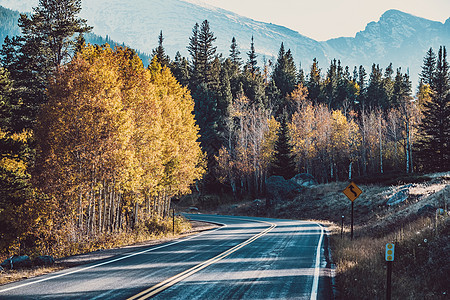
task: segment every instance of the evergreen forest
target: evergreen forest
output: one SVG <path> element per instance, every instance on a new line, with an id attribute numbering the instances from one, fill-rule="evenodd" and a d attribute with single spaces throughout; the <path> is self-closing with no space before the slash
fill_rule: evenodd
<path id="1" fill-rule="evenodd" d="M 5 37 L 0 57 L 0 254 L 40 253 L 61 256 L 75 253 L 83 240 L 106 241 L 108 236 L 144 232 L 150 235 L 158 229 L 158 224 L 169 216 L 172 198 L 191 193 L 228 193 L 236 199 L 247 197 L 264 197 L 266 179 L 274 174 L 288 179 L 299 173 L 310 173 L 320 182 L 342 181 L 362 176 L 378 176 L 385 173 L 441 172 L 450 170 L 450 77 L 446 48 L 431 49 L 417 60 L 424 60 L 418 87 L 413 87 L 406 66 L 381 66 L 375 63 L 367 70 L 362 66 L 345 66 L 337 59 L 321 63 L 315 59 L 306 66 L 294 61 L 291 51 L 281 43 L 277 59 L 273 62 L 257 56 L 253 36 L 246 41 L 231 40 L 229 53 L 217 53 L 213 26 L 206 20 L 193 25 L 187 48 L 190 57 L 183 57 L 179 52 L 172 58 L 165 53 L 163 31 L 157 38 L 150 62 L 144 65 L 137 52 L 123 45 L 112 48 L 109 44 L 89 44 L 85 37 L 92 29 L 80 15 L 81 0 L 40 0 L 32 14 L 17 17 L 21 35 Z M 241 53 L 240 43 L 249 43 L 249 52 Z"/>

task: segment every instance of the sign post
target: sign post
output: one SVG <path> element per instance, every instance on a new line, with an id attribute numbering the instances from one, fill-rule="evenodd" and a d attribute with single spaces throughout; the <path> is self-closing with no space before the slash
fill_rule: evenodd
<path id="1" fill-rule="evenodd" d="M 391 300 L 391 296 L 392 276 L 392 266 L 394 259 L 394 255 L 395 245 L 392 243 L 386 243 L 385 259 L 387 263 L 387 274 L 386 293 L 386 298 L 387 300 Z"/>
<path id="2" fill-rule="evenodd" d="M 362 192 L 362 190 L 353 182 L 351 182 L 343 191 L 343 192 L 349 199 L 352 202 L 351 207 L 351 240 L 353 240 L 353 232 L 354 214 L 354 200 L 355 200 L 359 197 Z"/>

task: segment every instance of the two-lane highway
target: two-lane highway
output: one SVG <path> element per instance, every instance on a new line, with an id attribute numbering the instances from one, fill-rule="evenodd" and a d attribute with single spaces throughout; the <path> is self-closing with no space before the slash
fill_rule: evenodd
<path id="1" fill-rule="evenodd" d="M 224 225 L 217 229 L 183 239 L 119 256 L 92 264 L 69 269 L 55 273 L 6 285 L 0 287 L 0 299 L 144 299 L 149 298 L 162 299 L 330 299 L 331 292 L 320 272 L 325 265 L 323 250 L 324 228 L 316 223 L 302 221 L 208 215 L 188 215 L 192 219 L 218 223 Z"/>

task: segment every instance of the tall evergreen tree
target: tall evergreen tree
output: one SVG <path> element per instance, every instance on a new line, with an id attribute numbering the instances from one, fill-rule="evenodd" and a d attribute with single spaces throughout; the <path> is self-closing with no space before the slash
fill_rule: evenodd
<path id="1" fill-rule="evenodd" d="M 427 52 L 425 58 L 424 56 L 422 70 L 419 76 L 423 83 L 423 84 L 427 84 L 431 86 L 435 72 L 436 68 L 436 55 L 431 47 Z"/>
<path id="2" fill-rule="evenodd" d="M 246 65 L 246 69 L 253 75 L 259 72 L 259 68 L 257 66 L 257 56 L 255 51 L 254 42 L 254 38 L 252 35 L 250 50 L 247 54 L 248 55 L 248 59 Z"/>
<path id="3" fill-rule="evenodd" d="M 235 37 L 233 37 L 231 42 L 230 51 L 230 55 L 229 55 L 231 60 L 236 66 L 240 67 L 242 64 L 242 58 L 240 57 L 240 53 L 239 48 L 236 41 Z"/>
<path id="4" fill-rule="evenodd" d="M 364 111 L 366 109 L 367 103 L 366 105 L 367 87 L 367 74 L 364 67 L 360 65 L 358 70 L 358 74 L 357 83 L 359 87 L 359 93 L 357 101 L 358 101 L 358 105 L 357 106 L 360 111 Z"/>
<path id="5" fill-rule="evenodd" d="M 156 48 L 152 50 L 153 59 L 157 59 L 156 60 L 160 65 L 164 67 L 164 66 L 168 67 L 170 63 L 170 59 L 168 55 L 165 52 L 165 50 L 163 46 L 163 40 L 164 42 L 163 33 L 161 29 L 158 39 L 158 45 Z"/>
<path id="6" fill-rule="evenodd" d="M 199 26 L 197 22 L 193 27 L 192 31 L 192 35 L 189 39 L 189 44 L 187 47 L 188 51 L 191 56 L 190 77 L 190 86 L 191 90 L 195 90 L 194 89 L 200 82 L 201 77 L 199 69 L 199 63 L 200 65 L 199 58 Z"/>
<path id="7" fill-rule="evenodd" d="M 304 87 L 306 84 L 306 80 L 304 71 L 302 67 L 302 65 L 300 62 L 298 71 L 297 82 L 298 84 L 302 84 Z"/>
<path id="8" fill-rule="evenodd" d="M 310 70 L 309 77 L 307 83 L 308 93 L 308 97 L 311 101 L 315 102 L 319 101 L 319 99 L 321 92 L 321 70 L 319 66 L 318 62 L 316 58 L 314 58 Z"/>
<path id="9" fill-rule="evenodd" d="M 392 63 L 390 63 L 386 68 L 384 74 L 384 76 L 382 80 L 382 86 L 385 91 L 386 96 L 387 98 L 387 102 L 386 106 L 387 108 L 390 104 L 391 105 L 393 93 L 394 83 L 394 79 L 393 81 L 392 76 L 394 73 Z"/>
<path id="10" fill-rule="evenodd" d="M 211 79 L 211 67 L 216 55 L 216 46 L 213 46 L 213 43 L 216 39 L 213 32 L 210 30 L 210 26 L 208 20 L 204 20 L 201 25 L 200 30 L 198 37 L 198 70 L 200 78 L 202 82 L 208 84 Z"/>
<path id="11" fill-rule="evenodd" d="M 77 17 L 81 10 L 81 0 L 40 0 L 38 5 L 30 16 L 24 14 L 20 15 L 19 24 L 22 34 L 19 38 L 5 40 L 1 54 L 4 65 L 10 73 L 15 86 L 14 97 L 22 100 L 19 116 L 15 123 L 16 130 L 32 127 L 40 105 L 45 102 L 45 92 L 49 77 L 61 65 L 69 61 L 75 52 L 76 40 L 73 35 L 89 32 L 92 28 L 86 25 L 86 20 Z"/>
<path id="12" fill-rule="evenodd" d="M 281 92 L 284 97 L 291 93 L 294 89 L 297 82 L 297 72 L 295 64 L 290 49 L 286 52 L 285 51 L 284 44 L 282 43 L 279 51 L 277 61 L 275 64 L 274 71 L 272 75 L 272 78 L 277 86 Z"/>
<path id="13" fill-rule="evenodd" d="M 366 99 L 366 103 L 369 107 L 374 108 L 378 108 L 387 109 L 389 104 L 389 100 L 385 90 L 383 86 L 383 79 L 382 70 L 378 65 L 372 64 L 372 71 L 369 77 L 369 83 L 367 88 Z"/>
<path id="14" fill-rule="evenodd" d="M 411 95 L 411 83 L 409 79 L 409 75 L 401 73 L 401 68 L 398 68 L 396 74 L 393 85 L 393 90 L 391 98 L 391 103 L 389 104 L 393 107 L 398 107 L 400 103 L 406 99 L 410 99 Z"/>
<path id="15" fill-rule="evenodd" d="M 433 92 L 432 93 L 431 101 L 425 102 L 421 127 L 421 138 L 419 144 L 418 155 L 426 171 L 446 171 L 450 170 L 450 93 L 449 64 L 447 60 L 446 48 L 441 46 L 439 50 L 436 64 L 436 68 L 432 77 L 431 87 Z M 429 51 L 426 56 L 429 57 Z M 425 64 L 428 62 L 425 58 Z"/>
<path id="16" fill-rule="evenodd" d="M 170 68 L 173 75 L 174 75 L 178 82 L 184 86 L 188 86 L 189 82 L 189 64 L 188 60 L 184 57 L 183 58 L 178 50 L 177 52 L 174 61 L 170 64 Z"/>
<path id="17" fill-rule="evenodd" d="M 272 174 L 275 175 L 282 176 L 287 180 L 295 176 L 296 171 L 295 168 L 295 164 L 289 132 L 287 120 L 287 116 L 284 116 L 281 120 L 280 127 L 278 133 L 278 138 L 275 144 L 275 160 L 272 166 Z"/>
<path id="18" fill-rule="evenodd" d="M 337 93 L 336 95 L 338 82 L 339 81 L 338 74 L 337 75 L 338 71 L 337 62 L 335 58 L 334 60 L 332 60 L 329 69 L 328 67 L 327 73 L 324 84 L 324 90 L 323 90 L 325 101 L 328 106 L 329 107 L 333 107 L 334 109 L 337 105 Z"/>

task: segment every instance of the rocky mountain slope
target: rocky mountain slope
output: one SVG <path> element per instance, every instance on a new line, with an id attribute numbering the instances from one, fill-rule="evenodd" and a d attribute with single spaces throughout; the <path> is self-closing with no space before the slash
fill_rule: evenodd
<path id="1" fill-rule="evenodd" d="M 384 68 L 392 61 L 394 68 L 401 67 L 403 71 L 410 70 L 411 77 L 415 82 L 422 63 L 422 59 L 429 47 L 436 49 L 441 45 L 450 46 L 450 18 L 444 23 L 428 20 L 395 10 L 390 10 L 384 13 L 377 22 L 370 22 L 363 31 L 356 33 L 355 37 L 344 37 L 321 42 L 316 41 L 288 28 L 269 23 L 259 22 L 222 9 L 204 5 L 199 5 L 179 0 L 167 0 L 163 1 L 151 0 L 97 0 L 93 1 L 83 1 L 83 10 L 81 15 L 88 20 L 89 24 L 94 26 L 94 33 L 122 42 L 143 52 L 149 53 L 157 46 L 158 34 L 162 29 L 165 40 L 164 45 L 168 54 L 173 58 L 177 50 L 187 57 L 187 47 L 194 23 L 200 23 L 206 19 L 210 22 L 211 28 L 217 38 L 216 43 L 218 52 L 227 57 L 232 37 L 235 36 L 245 60 L 250 47 L 251 37 L 254 36 L 256 50 L 259 55 L 258 60 L 261 65 L 264 58 L 274 60 L 282 42 L 291 50 L 297 64 L 301 63 L 304 68 L 308 70 L 313 58 L 317 58 L 321 67 L 325 69 L 333 58 L 340 59 L 344 65 L 352 66 L 363 64 L 370 73 L 371 63 L 377 63 Z M 37 0 L 0 0 L 0 5 L 14 9 L 27 10 L 36 5 Z"/>

